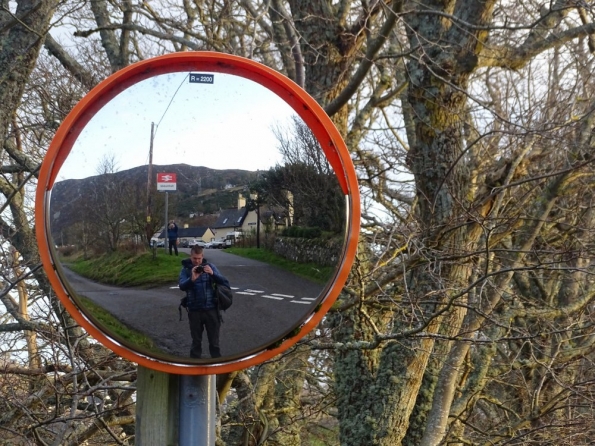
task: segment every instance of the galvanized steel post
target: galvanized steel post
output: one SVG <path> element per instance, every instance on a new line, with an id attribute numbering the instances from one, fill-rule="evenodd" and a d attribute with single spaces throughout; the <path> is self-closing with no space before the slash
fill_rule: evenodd
<path id="1" fill-rule="evenodd" d="M 216 407 L 216 375 L 180 375 L 180 382 L 179 437 L 179 446 L 215 446 Z"/>

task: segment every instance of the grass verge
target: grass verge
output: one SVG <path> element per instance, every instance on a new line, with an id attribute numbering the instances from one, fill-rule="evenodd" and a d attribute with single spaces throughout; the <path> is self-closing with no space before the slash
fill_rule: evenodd
<path id="1" fill-rule="evenodd" d="M 335 267 L 326 266 L 322 266 L 312 263 L 296 263 L 277 255 L 270 251 L 256 248 L 244 248 L 232 247 L 225 250 L 228 252 L 240 256 L 260 261 L 269 264 L 277 266 L 296 275 L 313 281 L 322 284 L 326 284 L 331 278 L 335 270 Z"/>
<path id="2" fill-rule="evenodd" d="M 171 256 L 159 251 L 154 259 L 151 252 L 136 253 L 122 252 L 115 252 L 88 259 L 63 259 L 64 263 L 76 273 L 83 276 L 102 283 L 125 287 L 141 287 L 148 288 L 166 285 L 177 282 L 181 267 L 181 260 L 189 256 L 182 252 L 177 256 Z"/>
<path id="3" fill-rule="evenodd" d="M 154 343 L 152 339 L 145 335 L 129 327 L 120 321 L 102 307 L 97 304 L 85 296 L 80 296 L 80 303 L 85 309 L 87 314 L 91 314 L 102 326 L 104 332 L 109 333 L 126 341 L 136 348 L 142 349 L 148 352 L 155 352 L 160 353 L 161 351 Z"/>

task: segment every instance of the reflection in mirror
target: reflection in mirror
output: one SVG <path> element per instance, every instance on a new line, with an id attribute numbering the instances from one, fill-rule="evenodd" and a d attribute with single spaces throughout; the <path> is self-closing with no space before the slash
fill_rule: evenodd
<path id="1" fill-rule="evenodd" d="M 261 85 L 241 77 L 210 72 L 212 83 L 195 83 L 187 72 L 156 76 L 140 82 L 121 92 L 95 114 L 80 134 L 59 172 L 51 192 L 49 227 L 59 262 L 55 267 L 74 302 L 88 318 L 106 334 L 130 349 L 151 357 L 179 363 L 215 363 L 245 357 L 277 344 L 313 314 L 334 279 L 344 247 L 346 226 L 346 199 L 333 172 L 312 132 L 289 105 Z M 229 283 L 234 295 L 233 305 L 219 317 L 205 308 L 213 305 L 212 282 Z M 192 258 L 197 265 L 203 257 L 209 266 L 193 283 Z M 189 288 L 194 312 L 178 305 L 186 293 L 179 288 Z M 157 174 L 175 174 L 175 188 L 166 176 Z M 195 244 L 205 248 L 202 252 L 190 250 Z M 197 342 L 203 324 L 202 343 Z M 168 230 L 172 220 L 177 228 Z"/>

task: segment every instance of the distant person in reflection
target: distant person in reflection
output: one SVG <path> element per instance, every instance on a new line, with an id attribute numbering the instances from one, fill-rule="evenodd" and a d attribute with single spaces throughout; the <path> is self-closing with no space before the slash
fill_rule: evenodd
<path id="1" fill-rule="evenodd" d="M 170 220 L 167 230 L 169 245 L 169 254 L 172 255 L 172 248 L 175 252 L 176 257 L 178 254 L 177 242 L 178 238 L 178 227 L 174 220 Z"/>
<path id="2" fill-rule="evenodd" d="M 211 358 L 216 358 L 221 356 L 219 341 L 219 333 L 222 320 L 214 289 L 215 284 L 229 286 L 229 282 L 218 270 L 214 264 L 207 262 L 203 255 L 203 247 L 196 245 L 191 248 L 190 258 L 182 260 L 183 267 L 179 277 L 179 287 L 182 291 L 186 291 L 187 299 L 187 306 L 192 343 L 190 354 L 190 358 L 201 358 L 202 352 L 202 332 L 206 329 L 209 346 L 209 351 Z"/>

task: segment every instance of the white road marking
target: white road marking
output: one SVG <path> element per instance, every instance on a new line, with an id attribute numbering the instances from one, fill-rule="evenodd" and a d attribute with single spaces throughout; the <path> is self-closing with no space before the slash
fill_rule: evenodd
<path id="1" fill-rule="evenodd" d="M 276 300 L 283 300 L 286 298 L 292 299 L 296 297 L 293 295 L 291 295 L 276 293 L 266 294 L 262 294 L 266 292 L 262 290 L 246 289 L 243 291 L 236 291 L 236 294 L 239 294 L 253 296 L 258 295 L 258 296 Z M 291 302 L 302 304 L 309 304 L 318 298 L 302 297 L 301 300 L 291 300 Z M 236 287 L 231 289 L 237 290 L 240 289 Z"/>

